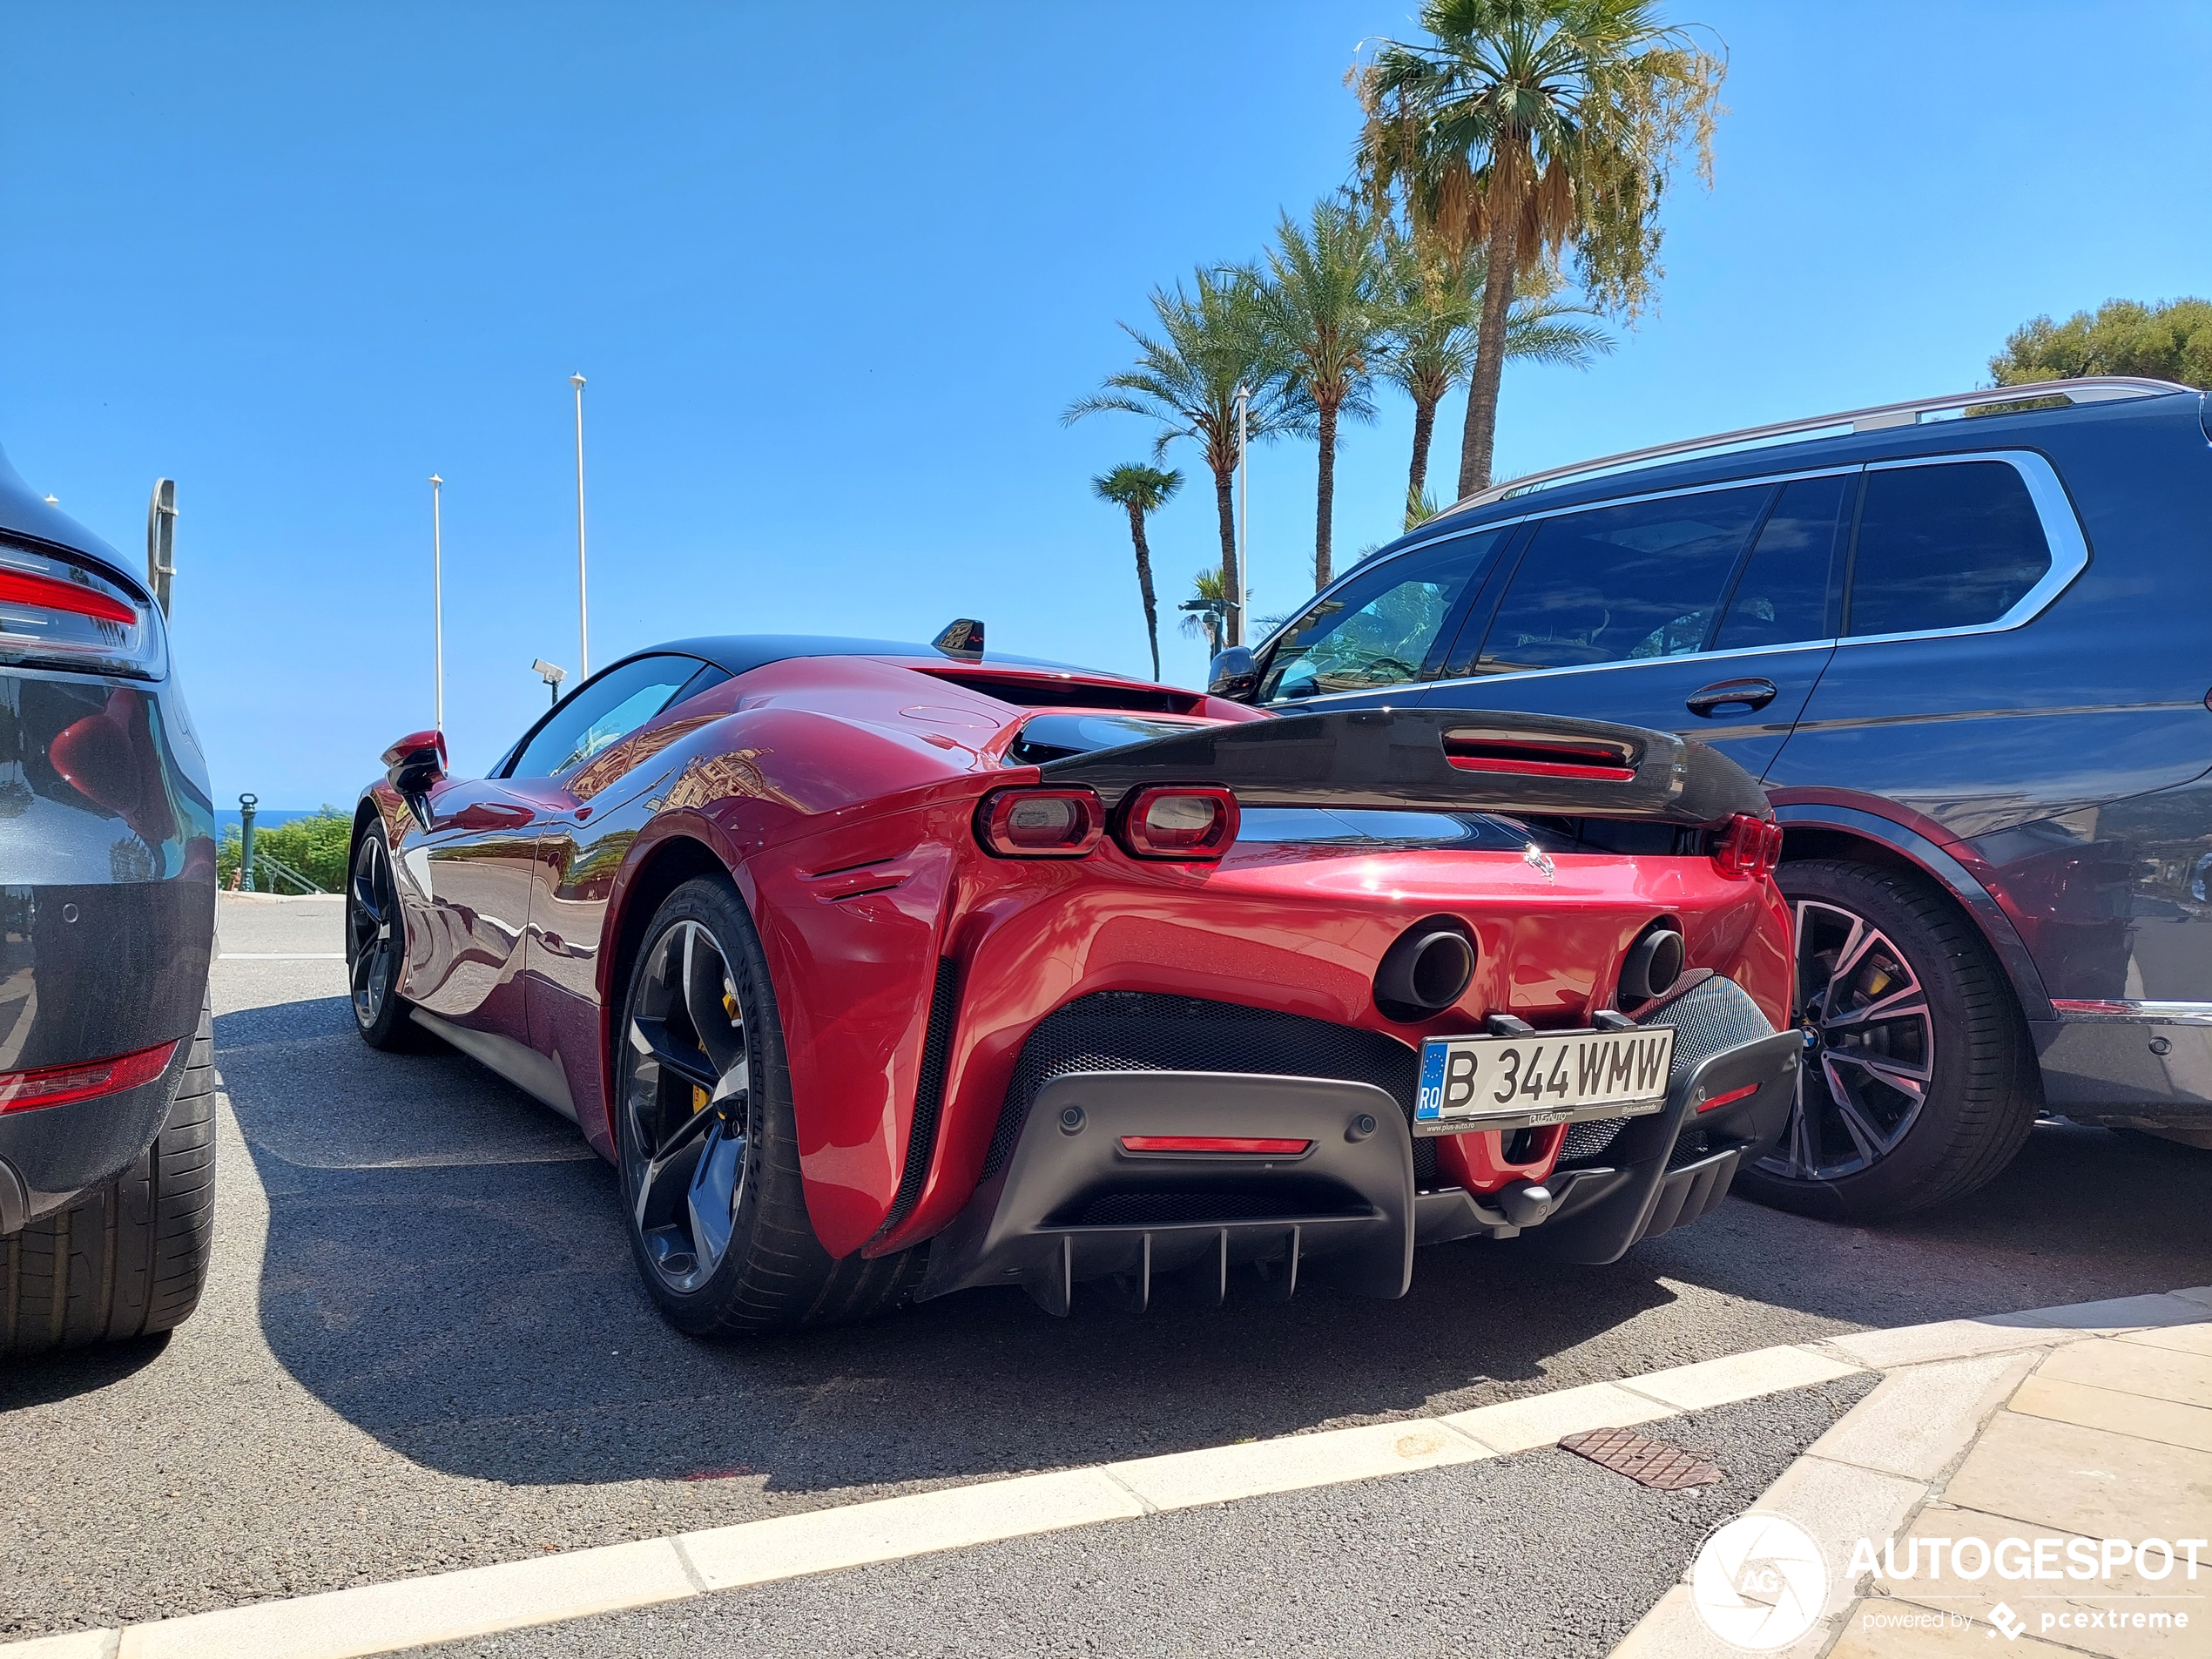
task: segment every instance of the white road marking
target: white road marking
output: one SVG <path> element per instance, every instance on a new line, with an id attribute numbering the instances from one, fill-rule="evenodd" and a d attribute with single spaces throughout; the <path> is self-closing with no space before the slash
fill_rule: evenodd
<path id="1" fill-rule="evenodd" d="M 1536 1395 L 1436 1418 L 1416 1418 L 961 1486 L 664 1537 L 105 1629 L 0 1646 L 0 1659 L 347 1659 L 693 1597 L 715 1591 L 1090 1525 L 1141 1521 L 1148 1514 L 1485 1460 L 1553 1430 Z M 1864 1372 L 1819 1343 L 1771 1347 L 1558 1393 L 1559 1422 L 1617 1414 L 1629 1421 L 1647 1415 L 1642 1407 L 1610 1414 L 1608 1389 L 1680 1410 L 1711 1408 Z M 2007 1316 L 2060 1327 L 2059 1341 L 2091 1339 L 2116 1316 L 2148 1326 L 2202 1322 L 2202 1290 Z M 1924 1360 L 1979 1352 L 1984 1325 L 1961 1320 L 1961 1354 L 1923 1353 Z"/>
<path id="2" fill-rule="evenodd" d="M 341 951 L 320 952 L 253 952 L 225 951 L 218 953 L 217 961 L 275 961 L 324 960 L 344 960 L 344 953 Z"/>

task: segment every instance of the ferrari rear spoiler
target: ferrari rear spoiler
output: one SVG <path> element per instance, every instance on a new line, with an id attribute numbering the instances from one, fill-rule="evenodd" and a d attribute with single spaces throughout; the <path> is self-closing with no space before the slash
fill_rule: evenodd
<path id="1" fill-rule="evenodd" d="M 1766 797 L 1749 773 L 1706 745 L 1649 729 L 1561 718 L 1447 709 L 1380 707 L 1298 714 L 1191 729 L 1186 732 L 1051 761 L 1040 768 L 1046 781 L 1087 784 L 1113 807 L 1130 788 L 1170 782 L 1226 786 L 1245 806 L 1442 809 L 1526 815 L 1632 819 L 1700 826 L 1717 826 L 1736 813 L 1770 816 Z"/>

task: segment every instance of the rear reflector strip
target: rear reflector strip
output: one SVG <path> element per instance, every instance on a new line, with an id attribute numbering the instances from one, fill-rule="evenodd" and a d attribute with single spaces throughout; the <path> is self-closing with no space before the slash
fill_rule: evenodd
<path id="1" fill-rule="evenodd" d="M 1575 743 L 1494 738 L 1447 733 L 1443 742 L 1447 759 L 1456 769 L 1476 772 L 1611 781 L 1632 781 L 1636 774 L 1632 756 L 1622 747 L 1600 743 Z"/>
<path id="2" fill-rule="evenodd" d="M 124 624 L 136 624 L 138 619 L 137 612 L 131 607 L 91 587 L 21 570 L 0 570 L 0 602 L 23 604 L 81 615 L 98 620 Z"/>
<path id="3" fill-rule="evenodd" d="M 1755 1095 L 1763 1085 L 1759 1083 L 1752 1083 L 1710 1098 L 1700 1104 L 1696 1109 L 1701 1113 L 1710 1111 Z"/>
<path id="4" fill-rule="evenodd" d="M 59 1105 L 138 1087 L 161 1076 L 179 1043 L 172 1042 L 116 1058 L 53 1068 L 0 1074 L 0 1114 Z"/>
<path id="5" fill-rule="evenodd" d="M 1143 1154 L 1180 1154 L 1200 1153 L 1290 1157 L 1304 1155 L 1313 1144 L 1309 1139 L 1294 1138 L 1166 1136 L 1131 1136 L 1121 1137 L 1119 1144 L 1123 1152 Z"/>

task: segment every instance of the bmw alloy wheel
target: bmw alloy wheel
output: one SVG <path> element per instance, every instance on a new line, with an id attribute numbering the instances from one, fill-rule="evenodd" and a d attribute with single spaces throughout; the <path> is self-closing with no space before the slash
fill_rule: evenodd
<path id="1" fill-rule="evenodd" d="M 633 996 L 626 1031 L 624 1183 L 635 1226 L 654 1273 L 670 1291 L 695 1291 L 711 1277 L 728 1250 L 747 1172 L 750 1096 L 745 1008 L 725 953 L 709 928 L 686 918 L 657 935 Z"/>
<path id="2" fill-rule="evenodd" d="M 1936 1055 L 1935 1022 L 1925 987 L 1908 960 L 1887 934 L 1857 913 L 1833 903 L 1800 898 L 1792 904 L 1796 947 L 1796 993 L 1793 1015 L 1807 1043 L 1791 1120 L 1777 1147 L 1758 1167 L 1768 1173 L 1795 1181 L 1829 1181 L 1867 1170 L 1899 1146 L 1926 1104 Z"/>

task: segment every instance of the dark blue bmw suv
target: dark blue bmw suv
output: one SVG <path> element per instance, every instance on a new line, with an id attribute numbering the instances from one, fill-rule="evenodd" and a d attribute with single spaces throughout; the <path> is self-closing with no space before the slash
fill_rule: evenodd
<path id="1" fill-rule="evenodd" d="M 194 1311 L 212 1253 L 216 1084 L 206 1001 L 216 891 L 214 823 L 206 759 L 175 678 L 163 605 L 113 549 L 37 496 L 0 455 L 0 1357 L 152 1335 L 174 1328 Z"/>
<path id="2" fill-rule="evenodd" d="M 1911 1211 L 1966 1193 L 2003 1169 L 2041 1111 L 2212 1145 L 2212 659 L 2200 631 L 2212 609 L 2212 435 L 2203 394 L 2163 381 L 2100 377 L 1918 401 L 1671 444 L 1513 480 L 1466 500 L 1357 566 L 1259 646 L 1216 658 L 1214 690 L 1285 711 L 1384 703 L 1558 713 L 1663 728 L 1711 743 L 1764 782 L 1786 831 L 1780 884 L 1797 916 L 1799 1022 L 1808 1047 L 1797 1111 L 1777 1150 L 1739 1180 L 1750 1196 L 1818 1215 Z"/>

